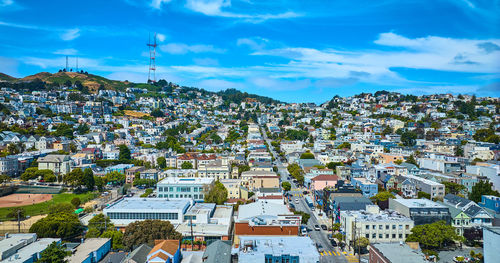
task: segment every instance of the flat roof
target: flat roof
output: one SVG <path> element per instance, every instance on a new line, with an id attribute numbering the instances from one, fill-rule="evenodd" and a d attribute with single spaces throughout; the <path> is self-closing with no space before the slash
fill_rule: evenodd
<path id="1" fill-rule="evenodd" d="M 188 207 L 192 204 L 192 200 L 189 198 L 135 198 L 124 198 L 112 204 L 108 207 L 104 208 L 105 212 L 122 212 L 132 211 L 149 212 L 153 212 L 179 210 L 183 210 Z"/>
<path id="2" fill-rule="evenodd" d="M 238 209 L 238 220 L 243 220 L 250 219 L 257 216 L 274 216 L 292 214 L 289 210 L 287 206 L 283 204 L 279 204 L 271 202 L 267 202 L 266 200 L 257 200 L 256 202 L 244 205 L 240 205 Z"/>
<path id="3" fill-rule="evenodd" d="M 421 251 L 412 249 L 406 244 L 401 245 L 400 243 L 377 243 L 371 245 L 378 250 L 388 259 L 392 262 L 400 262 L 403 258 L 405 263 L 423 263 L 427 262 L 424 255 Z"/>
<path id="4" fill-rule="evenodd" d="M 69 257 L 67 257 L 69 263 L 79 263 L 84 262 L 84 260 L 88 257 L 90 253 L 96 251 L 101 247 L 107 242 L 111 240 L 112 239 L 106 238 L 87 238 L 89 239 L 85 239 L 84 243 L 80 244 L 76 249 L 75 253 Z"/>
<path id="5" fill-rule="evenodd" d="M 407 222 L 413 222 L 413 220 L 403 215 L 402 215 L 395 211 L 388 210 L 380 211 L 381 212 L 375 214 L 364 211 L 360 210 L 362 211 L 342 211 L 341 214 L 343 213 L 349 216 L 353 216 L 357 218 L 355 219 L 360 222 L 384 222 L 388 221 Z"/>
<path id="6" fill-rule="evenodd" d="M 157 183 L 157 185 L 166 184 L 198 184 L 202 184 L 202 185 L 206 184 L 210 184 L 216 179 L 212 178 L 208 178 L 192 177 L 166 177 Z"/>
<path id="7" fill-rule="evenodd" d="M 239 262 L 253 263 L 257 263 L 265 262 L 265 255 L 269 254 L 277 256 L 287 254 L 291 256 L 298 256 L 301 263 L 315 263 L 319 262 L 320 256 L 311 238 L 309 237 L 287 236 L 240 236 L 240 245 L 237 252 L 239 257 Z M 253 249 L 249 250 L 244 250 L 246 244 L 253 244 Z"/>
<path id="8" fill-rule="evenodd" d="M 434 208 L 447 208 L 447 207 L 443 205 L 433 201 L 423 198 L 421 199 L 392 199 L 392 201 L 397 202 L 407 207 L 412 208 L 420 208 L 424 207 L 429 208 L 429 207 Z"/>
<path id="9" fill-rule="evenodd" d="M 25 262 L 32 258 L 34 254 L 40 253 L 41 251 L 45 250 L 48 246 L 54 242 L 58 242 L 61 240 L 58 238 L 42 238 L 18 250 L 15 254 L 19 255 L 19 258 L 11 260 L 4 259 L 6 260 L 4 261 L 12 262 L 16 262 L 20 263 Z M 12 255 L 11 258 L 13 257 Z"/>

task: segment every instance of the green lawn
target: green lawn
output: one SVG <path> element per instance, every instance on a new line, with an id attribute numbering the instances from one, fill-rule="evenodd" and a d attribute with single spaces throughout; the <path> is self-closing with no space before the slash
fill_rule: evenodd
<path id="1" fill-rule="evenodd" d="M 60 194 L 54 194 L 52 199 L 49 201 L 36 204 L 33 205 L 21 206 L 25 211 L 26 215 L 33 216 L 43 214 L 47 214 L 49 206 L 56 203 L 70 203 L 74 197 L 79 197 L 82 203 L 82 204 L 90 200 L 94 199 L 97 195 L 96 193 L 75 194 L 67 193 L 62 193 Z M 9 212 L 18 207 L 7 207 L 5 208 L 0 208 L 0 221 L 6 221 L 4 220 L 15 219 L 13 218 L 8 218 L 7 215 Z"/>

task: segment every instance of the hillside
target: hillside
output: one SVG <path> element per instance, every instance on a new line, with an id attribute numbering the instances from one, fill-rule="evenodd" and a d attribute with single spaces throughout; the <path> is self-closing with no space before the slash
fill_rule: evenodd
<path id="1" fill-rule="evenodd" d="M 0 73 L 0 81 L 13 81 L 17 79 L 13 77 L 3 73 Z"/>
<path id="2" fill-rule="evenodd" d="M 156 94 L 160 91 L 171 91 L 173 87 L 178 85 L 160 79 L 155 85 L 144 83 L 135 83 L 123 81 L 112 80 L 93 74 L 78 72 L 59 72 L 55 73 L 41 72 L 36 74 L 17 79 L 0 72 L 0 79 L 5 81 L 0 83 L 0 87 L 8 87 L 20 90 L 24 89 L 33 90 L 40 90 L 57 87 L 64 84 L 69 81 L 74 85 L 78 80 L 82 85 L 79 87 L 86 86 L 90 92 L 96 93 L 101 86 L 105 89 L 124 91 L 126 87 L 146 88 L 150 94 Z M 251 94 L 234 89 L 229 89 L 217 92 L 213 92 L 202 89 L 187 87 L 181 87 L 186 91 L 198 91 L 204 94 L 216 94 L 222 97 L 228 103 L 233 102 L 238 104 L 248 99 L 252 99 L 267 104 L 280 102 L 268 97 Z"/>
<path id="3" fill-rule="evenodd" d="M 105 89 L 120 89 L 125 87 L 130 83 L 121 81 L 111 80 L 107 79 L 103 77 L 97 75 L 81 73 L 73 72 L 60 72 L 52 74 L 48 72 L 42 72 L 36 74 L 25 77 L 19 80 L 26 81 L 31 81 L 37 79 L 39 79 L 49 84 L 63 84 L 69 80 L 74 84 L 76 81 L 80 81 L 83 86 L 87 86 L 90 91 L 97 91 L 102 84 Z"/>

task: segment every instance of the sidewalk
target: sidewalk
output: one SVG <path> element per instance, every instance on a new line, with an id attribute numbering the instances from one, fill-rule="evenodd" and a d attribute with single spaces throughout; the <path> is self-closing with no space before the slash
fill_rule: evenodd
<path id="1" fill-rule="evenodd" d="M 331 228 L 331 218 L 328 218 L 324 212 L 323 212 L 321 216 L 319 216 L 319 212 L 317 208 L 314 212 L 313 210 L 312 213 L 320 225 L 324 224 L 325 225 L 329 228 Z M 329 233 L 332 231 L 328 231 Z"/>

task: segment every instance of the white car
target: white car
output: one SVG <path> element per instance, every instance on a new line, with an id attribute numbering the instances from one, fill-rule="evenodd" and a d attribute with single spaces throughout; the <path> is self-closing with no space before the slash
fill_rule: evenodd
<path id="1" fill-rule="evenodd" d="M 301 234 L 304 236 L 308 235 L 307 234 L 307 229 L 306 228 L 302 228 L 301 230 Z"/>
<path id="2" fill-rule="evenodd" d="M 297 199 L 295 199 L 295 203 L 298 204 L 299 202 L 299 200 Z"/>

